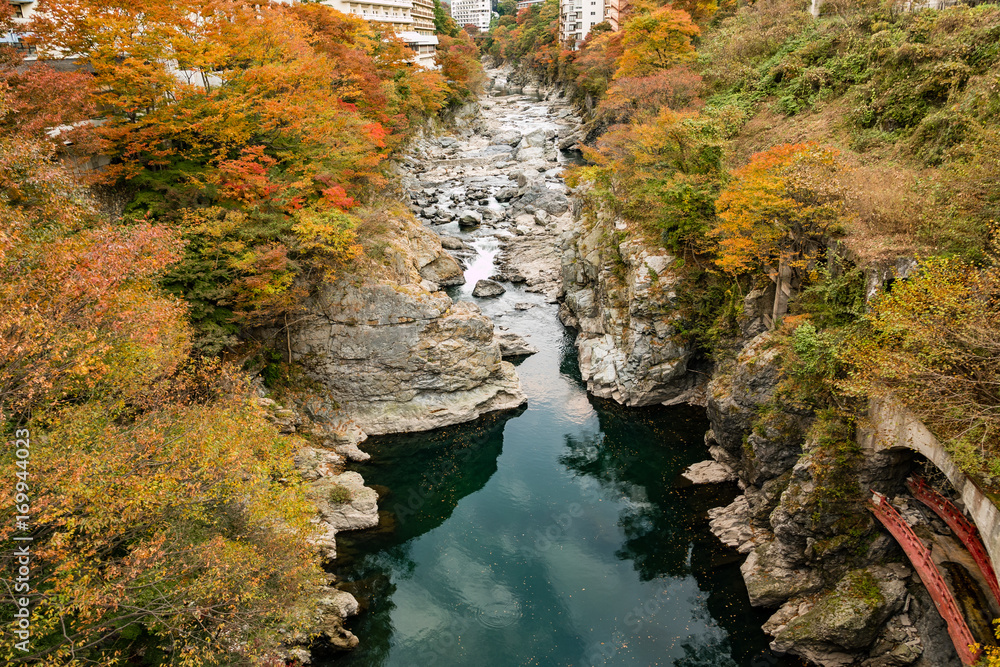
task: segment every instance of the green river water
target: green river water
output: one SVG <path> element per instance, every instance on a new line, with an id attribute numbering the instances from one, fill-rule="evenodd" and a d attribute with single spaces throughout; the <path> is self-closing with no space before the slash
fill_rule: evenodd
<path id="1" fill-rule="evenodd" d="M 524 335 L 540 350 L 517 367 L 530 404 L 519 412 L 491 416 L 470 425 L 421 434 L 374 439 L 364 444 L 373 460 L 355 467 L 380 494 L 381 526 L 373 531 L 340 534 L 336 573 L 362 604 L 362 613 L 347 626 L 362 640 L 354 653 L 322 656 L 316 663 L 348 667 L 473 665 L 478 667 L 608 665 L 698 667 L 758 667 L 799 664 L 772 655 L 760 626 L 769 613 L 751 608 L 739 571 L 740 557 L 709 534 L 706 510 L 727 503 L 738 493 L 736 487 L 683 487 L 678 477 L 687 465 L 708 458 L 702 438 L 708 425 L 703 409 L 686 407 L 631 409 L 589 397 L 578 374 L 571 334 L 557 321 L 555 307 L 535 295 L 515 289 L 480 305 L 498 324 Z M 492 263 L 495 238 L 479 240 L 484 272 Z M 469 299 L 477 268 L 471 266 L 469 283 L 452 296 Z M 529 310 L 514 310 L 513 303 L 527 301 L 537 305 Z"/>

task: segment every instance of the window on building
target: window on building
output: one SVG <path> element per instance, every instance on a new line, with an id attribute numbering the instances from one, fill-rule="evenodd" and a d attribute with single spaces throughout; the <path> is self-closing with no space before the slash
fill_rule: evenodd
<path id="1" fill-rule="evenodd" d="M 20 4 L 13 5 L 14 9 L 14 14 L 15 18 L 24 18 L 23 9 Z"/>
<path id="2" fill-rule="evenodd" d="M 596 15 L 596 12 L 592 11 L 590 14 L 593 16 Z"/>

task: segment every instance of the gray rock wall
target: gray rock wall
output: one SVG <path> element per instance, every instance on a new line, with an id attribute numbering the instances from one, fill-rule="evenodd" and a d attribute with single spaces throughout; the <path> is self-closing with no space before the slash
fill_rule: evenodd
<path id="1" fill-rule="evenodd" d="M 562 235 L 562 268 L 563 306 L 560 313 L 563 323 L 579 330 L 576 342 L 581 373 L 591 393 L 632 407 L 684 400 L 698 381 L 687 373 L 692 351 L 680 337 L 674 325 L 676 316 L 671 306 L 675 302 L 678 279 L 671 267 L 676 258 L 660 250 L 646 248 L 642 242 L 633 239 L 614 243 L 614 226 L 608 222 L 599 222 L 588 228 L 580 227 Z"/>
<path id="2" fill-rule="evenodd" d="M 461 269 L 442 248 L 436 236 L 409 219 L 393 224 L 401 230 L 389 243 L 382 266 L 369 272 L 367 277 L 353 276 L 322 287 L 307 301 L 308 313 L 291 333 L 291 353 L 329 392 L 329 398 L 368 435 L 421 431 L 472 420 L 491 411 L 516 408 L 526 401 L 512 364 L 503 361 L 491 321 L 472 302 L 455 303 L 437 286 L 461 276 Z"/>
<path id="3" fill-rule="evenodd" d="M 894 541 L 877 527 L 865 505 L 868 488 L 899 489 L 910 469 L 908 456 L 868 435 L 839 443 L 823 442 L 811 429 L 816 417 L 809 409 L 793 407 L 784 393 L 780 351 L 772 333 L 763 333 L 750 340 L 733 360 L 717 368 L 709 387 L 707 408 L 712 428 L 706 438 L 712 457 L 736 470 L 744 494 L 726 507 L 710 511 L 710 526 L 720 540 L 748 556 L 741 568 L 752 605 L 777 609 L 763 628 L 774 637 L 772 648 L 800 656 L 815 665 L 873 667 L 896 665 L 959 665 L 947 635 L 934 634 L 936 610 L 923 605 L 920 586 Z"/>

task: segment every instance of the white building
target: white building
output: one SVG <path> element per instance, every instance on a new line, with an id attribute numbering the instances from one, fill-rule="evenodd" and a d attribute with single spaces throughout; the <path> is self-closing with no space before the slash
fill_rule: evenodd
<path id="1" fill-rule="evenodd" d="M 26 60 L 34 60 L 36 48 L 34 46 L 26 44 L 23 39 L 23 35 L 15 31 L 0 34 L 0 45 L 13 46 L 24 56 Z M 15 24 L 23 24 L 27 22 L 35 11 L 37 3 L 33 0 L 7 0 L 12 7 L 14 20 Z"/>
<path id="2" fill-rule="evenodd" d="M 463 28 L 466 24 L 472 24 L 478 27 L 480 31 L 484 32 L 489 30 L 492 17 L 492 4 L 491 0 L 453 0 L 452 7 L 452 16 L 459 28 Z"/>
<path id="3" fill-rule="evenodd" d="M 545 1 L 543 0 L 518 0 L 517 5 L 517 10 L 519 11 L 528 7 L 534 4 L 539 4 Z"/>
<path id="4" fill-rule="evenodd" d="M 578 48 L 580 43 L 588 36 L 592 27 L 605 20 L 605 0 L 560 0 L 560 19 L 559 23 L 561 40 L 568 46 L 574 49 Z"/>
<path id="5" fill-rule="evenodd" d="M 322 0 L 322 3 L 342 12 L 358 16 L 368 21 L 388 24 L 400 37 L 415 54 L 415 62 L 423 67 L 430 68 L 435 67 L 435 55 L 438 42 L 433 21 L 434 0 Z"/>

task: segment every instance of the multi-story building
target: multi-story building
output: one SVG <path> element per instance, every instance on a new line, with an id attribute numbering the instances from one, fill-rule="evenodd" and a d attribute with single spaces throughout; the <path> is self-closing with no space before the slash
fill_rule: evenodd
<path id="1" fill-rule="evenodd" d="M 24 40 L 24 35 L 16 31 L 16 30 L 4 34 L 0 34 L 0 45 L 13 46 L 20 52 L 25 59 L 30 60 L 34 60 L 36 56 L 36 49 L 33 45 L 27 44 Z M 7 0 L 12 7 L 14 24 L 24 24 L 30 19 L 36 8 L 36 4 L 35 0 Z"/>
<path id="2" fill-rule="evenodd" d="M 322 3 L 340 11 L 358 16 L 366 20 L 387 25 L 400 37 L 415 54 L 414 59 L 417 64 L 427 68 L 435 68 L 435 55 L 438 42 L 433 23 L 433 0 L 322 0 Z"/>
<path id="3" fill-rule="evenodd" d="M 488 30 L 492 19 L 492 5 L 491 0 L 454 0 L 452 6 L 452 16 L 459 28 L 461 28 L 468 24 L 476 25 L 480 30 L 484 32 Z"/>
<path id="4" fill-rule="evenodd" d="M 519 11 L 528 7 L 534 4 L 539 4 L 545 1 L 543 0 L 519 0 L 517 3 L 517 10 Z"/>
<path id="5" fill-rule="evenodd" d="M 561 40 L 570 48 L 576 49 L 587 36 L 593 26 L 605 20 L 605 0 L 560 0 L 560 12 L 559 29 Z"/>
<path id="6" fill-rule="evenodd" d="M 605 20 L 610 24 L 612 31 L 618 31 L 624 21 L 623 13 L 627 10 L 628 4 L 628 0 L 605 0 L 605 5 L 604 12 Z"/>

